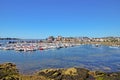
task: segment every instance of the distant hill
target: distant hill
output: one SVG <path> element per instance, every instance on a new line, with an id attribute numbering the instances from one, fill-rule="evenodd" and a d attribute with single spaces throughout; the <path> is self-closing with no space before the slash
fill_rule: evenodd
<path id="1" fill-rule="evenodd" d="M 0 40 L 21 40 L 18 38 L 0 38 Z"/>

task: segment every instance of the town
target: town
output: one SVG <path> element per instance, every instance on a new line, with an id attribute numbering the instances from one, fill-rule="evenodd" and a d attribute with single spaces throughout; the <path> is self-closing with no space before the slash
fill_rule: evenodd
<path id="1" fill-rule="evenodd" d="M 85 44 L 92 44 L 96 45 L 97 48 L 97 45 L 105 45 L 109 46 L 120 47 L 120 37 L 109 37 L 97 38 L 81 37 L 64 37 L 60 36 L 56 37 L 52 36 L 47 37 L 49 38 L 38 40 L 28 40 L 13 38 L 7 38 L 6 37 L 7 41 L 6 44 L 0 43 L 0 50 L 11 50 L 22 51 L 26 51 L 24 52 L 29 51 L 44 50 L 53 49 L 57 49 L 71 47 L 77 46 Z M 0 40 L 5 40 L 5 38 L 3 39 Z"/>

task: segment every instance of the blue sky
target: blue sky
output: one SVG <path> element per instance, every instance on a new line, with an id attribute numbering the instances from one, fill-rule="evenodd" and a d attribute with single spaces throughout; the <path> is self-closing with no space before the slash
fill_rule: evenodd
<path id="1" fill-rule="evenodd" d="M 120 36 L 120 0 L 0 0 L 0 37 L 10 37 L 29 38 L 45 38 L 51 35 L 56 36 L 60 35 L 63 36 L 83 36 L 94 37 L 113 36 Z"/>

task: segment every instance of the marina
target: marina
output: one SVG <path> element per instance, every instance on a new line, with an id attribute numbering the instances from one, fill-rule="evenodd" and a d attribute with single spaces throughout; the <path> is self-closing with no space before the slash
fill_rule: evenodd
<path id="1" fill-rule="evenodd" d="M 6 43 L 2 45 L 2 43 L 0 46 L 0 50 L 9 50 L 22 51 L 26 51 L 24 52 L 29 51 L 43 50 L 53 49 L 57 49 L 70 47 L 82 45 L 80 44 L 76 43 L 78 44 L 74 43 L 64 43 L 60 42 L 56 43 L 47 43 L 41 42 L 43 43 L 39 42 L 30 42 L 28 43 L 27 41 L 21 42 L 15 41 L 17 42 L 12 42 L 12 43 L 9 41 L 7 42 Z"/>

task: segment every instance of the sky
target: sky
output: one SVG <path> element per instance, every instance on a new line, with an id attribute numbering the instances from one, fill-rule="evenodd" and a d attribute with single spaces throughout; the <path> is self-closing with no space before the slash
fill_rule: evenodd
<path id="1" fill-rule="evenodd" d="M 97 37 L 116 36 L 120 36 L 120 0 L 0 0 L 0 37 L 14 37 L 21 38 L 38 39 L 45 38 L 52 35 L 53 36 L 64 36 L 68 37 L 71 36 L 76 37 L 80 36 Z"/>

